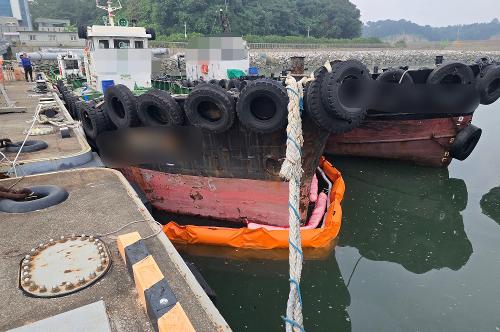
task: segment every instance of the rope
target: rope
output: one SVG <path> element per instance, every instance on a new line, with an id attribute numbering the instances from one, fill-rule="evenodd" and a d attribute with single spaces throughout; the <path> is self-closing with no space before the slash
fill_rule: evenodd
<path id="1" fill-rule="evenodd" d="M 65 117 L 60 111 L 58 106 L 47 105 L 49 106 L 44 106 L 38 114 L 37 121 L 41 124 L 50 124 L 57 127 L 76 127 L 78 126 L 77 122 L 73 121 L 68 121 Z M 52 111 L 56 114 L 51 117 L 47 116 L 45 112 Z"/>
<path id="2" fill-rule="evenodd" d="M 303 145 L 302 124 L 301 117 L 303 93 L 303 84 L 312 78 L 303 78 L 298 82 L 289 74 L 285 81 L 289 98 L 288 111 L 288 124 L 286 130 L 287 134 L 286 151 L 286 156 L 280 171 L 280 176 L 289 181 L 289 274 L 290 290 L 286 312 L 286 317 L 282 317 L 286 324 L 286 332 L 292 332 L 303 331 L 302 301 L 300 291 L 300 283 L 303 260 L 303 256 L 300 231 L 301 221 L 299 212 L 300 194 L 300 180 L 303 172 L 301 162 L 301 149 Z"/>

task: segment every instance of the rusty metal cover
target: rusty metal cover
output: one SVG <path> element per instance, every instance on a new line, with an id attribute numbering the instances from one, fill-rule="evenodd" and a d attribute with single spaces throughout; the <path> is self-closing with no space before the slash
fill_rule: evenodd
<path id="1" fill-rule="evenodd" d="M 111 264 L 109 252 L 105 244 L 93 236 L 82 235 L 78 236 L 74 234 L 70 236 L 62 236 L 57 239 L 50 239 L 47 243 L 42 243 L 30 251 L 21 262 L 19 277 L 21 289 L 32 296 L 41 297 L 57 297 L 78 291 L 90 285 L 102 277 L 107 271 Z"/>

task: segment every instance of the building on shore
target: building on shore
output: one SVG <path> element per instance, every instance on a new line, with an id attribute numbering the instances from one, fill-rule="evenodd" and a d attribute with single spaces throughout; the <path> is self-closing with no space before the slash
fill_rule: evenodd
<path id="1" fill-rule="evenodd" d="M 28 28 L 29 30 L 33 29 L 29 7 L 28 0 L 0 0 L 0 17 L 6 17 L 15 18 L 17 21 L 17 25 Z"/>

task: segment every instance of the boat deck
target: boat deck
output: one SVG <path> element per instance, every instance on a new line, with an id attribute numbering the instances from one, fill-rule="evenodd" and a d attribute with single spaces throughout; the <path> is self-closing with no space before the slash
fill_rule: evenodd
<path id="1" fill-rule="evenodd" d="M 20 154 L 17 160 L 19 170 L 17 175 L 25 175 L 71 168 L 91 161 L 93 157 L 91 149 L 86 140 L 81 128 L 70 129 L 70 137 L 62 139 L 59 128 L 55 127 L 54 133 L 40 136 L 29 136 L 29 140 L 43 140 L 48 144 L 48 148 L 40 151 Z M 37 84 L 21 81 L 5 81 L 1 103 L 3 107 L 0 111 L 0 138 L 8 138 L 14 141 L 23 141 L 26 135 L 25 133 L 30 127 L 40 98 L 53 97 L 69 122 L 71 117 L 56 93 L 50 91 L 46 95 L 36 94 L 33 90 Z M 4 160 L 0 165 L 0 172 L 12 171 L 11 164 Z M 16 153 L 2 151 L 12 162 L 16 158 Z M 21 108 L 25 108 L 25 113 L 18 112 Z M 10 107 L 16 112 L 8 113 Z M 35 127 L 41 125 L 37 123 Z"/>
<path id="2" fill-rule="evenodd" d="M 114 170 L 99 168 L 87 168 L 25 177 L 15 185 L 17 189 L 34 185 L 55 185 L 65 188 L 70 196 L 63 202 L 55 206 L 42 210 L 20 214 L 0 212 L 0 267 L 0 292 L 3 298 L 0 305 L 0 331 L 15 328 L 102 300 L 104 302 L 112 331 L 152 331 L 153 327 L 145 311 L 140 304 L 134 282 L 117 248 L 116 236 L 137 231 L 144 240 L 149 252 L 154 258 L 196 331 L 223 331 L 230 330 L 227 324 L 202 289 L 168 239 L 162 232 L 131 187 L 120 173 Z M 111 268 L 99 281 L 80 291 L 60 297 L 47 299 L 26 296 L 19 288 L 18 272 L 21 260 L 33 247 L 52 238 L 58 238 L 62 235 L 79 234 L 96 235 L 112 232 L 133 221 L 144 221 L 129 225 L 117 233 L 101 238 L 108 247 L 112 262 Z M 0 179 L 0 186 L 9 186 L 15 183 L 16 179 Z M 158 231 L 158 236 L 146 238 Z"/>

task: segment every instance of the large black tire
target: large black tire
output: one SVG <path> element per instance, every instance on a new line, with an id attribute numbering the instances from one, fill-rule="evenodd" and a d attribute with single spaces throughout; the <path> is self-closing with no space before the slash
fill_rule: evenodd
<path id="1" fill-rule="evenodd" d="M 104 98 L 107 105 L 106 109 L 109 118 L 114 125 L 118 128 L 125 128 L 138 126 L 140 123 L 137 113 L 137 103 L 136 98 L 129 88 L 124 85 L 117 85 L 107 88 Z"/>
<path id="2" fill-rule="evenodd" d="M 323 65 L 314 72 L 315 79 L 307 87 L 305 101 L 305 109 L 316 124 L 320 127 L 334 134 L 344 133 L 354 129 L 357 125 L 356 123 L 337 118 L 334 116 L 324 108 L 321 98 L 321 86 L 326 74 L 328 73 L 326 68 Z"/>
<path id="3" fill-rule="evenodd" d="M 9 152 L 18 153 L 20 149 L 21 153 L 25 153 L 34 152 L 46 149 L 48 145 L 45 141 L 39 140 L 27 140 L 23 147 L 22 144 L 23 142 L 24 141 L 6 143 L 5 151 Z M 22 145 L 22 151 L 21 149 Z"/>
<path id="4" fill-rule="evenodd" d="M 448 109 L 453 110 L 466 108 L 464 112 L 475 109 L 477 106 L 480 99 L 473 88 L 470 93 L 465 93 L 461 86 L 475 86 L 475 77 L 471 68 L 465 64 L 460 62 L 446 62 L 434 69 L 427 78 L 427 84 L 432 85 L 437 85 L 438 87 L 431 96 L 435 108 L 445 111 Z M 456 87 L 460 89 L 455 89 Z"/>
<path id="5" fill-rule="evenodd" d="M 221 86 L 223 89 L 228 90 L 229 90 L 228 88 L 228 84 L 229 84 L 228 80 L 224 79 L 222 79 L 218 82 L 219 86 Z"/>
<path id="6" fill-rule="evenodd" d="M 489 105 L 493 103 L 500 98 L 500 65 L 491 65 L 484 68 L 483 72 L 479 75 L 477 79 L 477 83 L 476 87 L 480 94 L 480 103 L 484 105 Z"/>
<path id="7" fill-rule="evenodd" d="M 152 28 L 146 28 L 146 34 L 150 34 L 152 36 L 148 39 L 151 40 L 156 40 L 156 33 L 154 29 Z"/>
<path id="8" fill-rule="evenodd" d="M 233 78 L 234 79 L 230 79 L 228 85 L 228 90 L 235 89 L 240 90 L 241 81 L 239 79 Z"/>
<path id="9" fill-rule="evenodd" d="M 332 71 L 325 76 L 321 88 L 321 98 L 323 105 L 327 111 L 331 112 L 335 117 L 349 121 L 359 125 L 365 117 L 367 112 L 367 108 L 370 101 L 370 94 L 367 83 L 371 78 L 368 68 L 358 60 L 346 60 L 348 61 L 334 63 L 332 67 Z"/>
<path id="10" fill-rule="evenodd" d="M 254 81 L 249 81 L 247 85 L 241 92 L 238 99 L 236 107 L 239 120 L 244 126 L 253 131 L 259 133 L 270 133 L 281 129 L 285 127 L 287 123 L 287 114 L 288 96 L 285 87 L 279 85 L 273 82 L 269 79 L 258 79 Z"/>
<path id="11" fill-rule="evenodd" d="M 78 102 L 78 98 L 68 91 L 66 94 L 66 104 L 68 112 L 69 112 L 73 119 L 77 120 L 81 119 L 79 117 L 78 107 L 77 102 Z"/>
<path id="12" fill-rule="evenodd" d="M 399 84 L 414 84 L 414 82 L 412 78 L 408 73 L 408 72 L 402 69 L 398 69 L 390 68 L 382 73 L 377 77 L 377 81 L 388 83 Z"/>
<path id="13" fill-rule="evenodd" d="M 142 123 L 147 126 L 162 126 L 181 125 L 184 120 L 184 115 L 179 105 L 172 96 L 168 92 L 156 89 L 152 89 L 138 97 L 137 107 L 138 111 L 138 115 Z"/>
<path id="14" fill-rule="evenodd" d="M 471 124 L 466 127 L 458 132 L 450 148 L 450 156 L 458 160 L 462 161 L 468 158 L 473 151 L 477 144 L 482 134 L 482 130 Z"/>
<path id="15" fill-rule="evenodd" d="M 433 70 L 427 79 L 427 84 L 435 85 L 456 84 L 468 85 L 474 83 L 475 79 L 474 74 L 471 68 L 465 64 L 460 62 L 446 62 Z"/>
<path id="16" fill-rule="evenodd" d="M 78 37 L 81 39 L 87 39 L 88 37 L 88 33 L 87 26 L 83 25 L 79 26 L 78 27 Z"/>
<path id="17" fill-rule="evenodd" d="M 226 131 L 232 126 L 235 117 L 234 106 L 234 99 L 223 89 L 220 86 L 207 83 L 200 83 L 191 91 L 186 100 L 184 106 L 186 116 L 191 124 L 199 128 L 216 133 L 220 133 Z"/>
<path id="18" fill-rule="evenodd" d="M 28 187 L 38 198 L 33 200 L 21 201 L 16 201 L 8 199 L 0 199 L 0 211 L 8 213 L 25 213 L 44 209 L 56 205 L 66 200 L 69 195 L 67 191 L 61 187 L 46 185 Z"/>
<path id="19" fill-rule="evenodd" d="M 91 140 L 95 141 L 98 135 L 110 129 L 111 125 L 109 119 L 105 113 L 103 109 L 93 108 L 88 105 L 83 105 L 81 113 L 81 119 L 83 127 L 85 133 Z"/>

